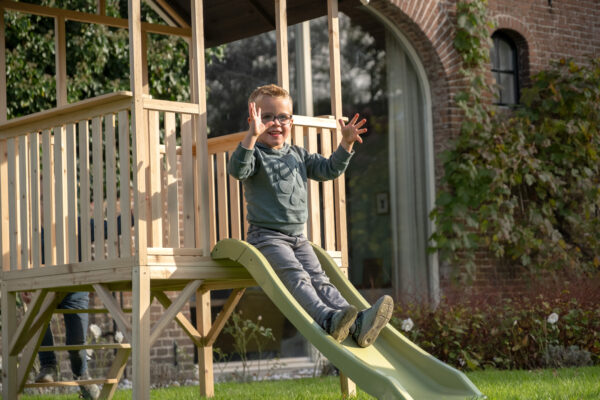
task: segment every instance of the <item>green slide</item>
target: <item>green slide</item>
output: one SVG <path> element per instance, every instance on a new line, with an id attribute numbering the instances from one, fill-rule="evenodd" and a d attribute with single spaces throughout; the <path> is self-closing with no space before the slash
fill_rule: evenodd
<path id="1" fill-rule="evenodd" d="M 234 239 L 226 239 L 217 243 L 211 254 L 214 259 L 228 259 L 236 261 L 246 268 L 266 294 L 296 328 L 331 362 L 364 391 L 380 399 L 449 400 L 485 398 L 469 379 L 459 371 L 434 358 L 407 339 L 389 324 L 383 330 L 375 343 L 367 348 L 359 348 L 349 336 L 341 345 L 334 341 L 304 310 L 290 294 L 261 253 L 254 247 L 246 242 Z M 334 261 L 321 247 L 313 246 L 326 274 L 346 299 L 360 310 L 370 306 L 343 274 Z"/>

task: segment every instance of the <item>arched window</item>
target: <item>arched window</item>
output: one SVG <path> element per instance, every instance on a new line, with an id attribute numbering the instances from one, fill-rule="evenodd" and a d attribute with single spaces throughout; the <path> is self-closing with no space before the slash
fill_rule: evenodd
<path id="1" fill-rule="evenodd" d="M 501 31 L 497 31 L 492 35 L 493 45 L 490 56 L 491 58 L 492 72 L 497 84 L 497 94 L 496 105 L 509 106 L 518 104 L 519 100 L 519 90 L 517 48 L 513 40 L 507 35 Z"/>

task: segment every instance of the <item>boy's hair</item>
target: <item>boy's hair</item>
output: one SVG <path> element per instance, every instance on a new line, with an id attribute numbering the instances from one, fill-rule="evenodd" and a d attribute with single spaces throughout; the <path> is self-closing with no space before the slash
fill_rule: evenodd
<path id="1" fill-rule="evenodd" d="M 267 85 L 261 86 L 255 89 L 249 96 L 248 103 L 256 102 L 259 98 L 263 96 L 288 98 L 292 103 L 292 98 L 287 90 L 277 85 L 273 84 L 269 84 Z"/>

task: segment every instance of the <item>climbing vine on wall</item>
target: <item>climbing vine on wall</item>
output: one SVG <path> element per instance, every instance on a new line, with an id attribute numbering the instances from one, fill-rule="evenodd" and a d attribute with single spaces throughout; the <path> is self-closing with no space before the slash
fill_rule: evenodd
<path id="1" fill-rule="evenodd" d="M 487 0 L 464 0 L 457 3 L 457 32 L 454 43 L 463 60 L 463 73 L 468 84 L 454 98 L 463 113 L 460 133 L 450 150 L 443 154 L 444 174 L 435 209 L 431 214 L 438 230 L 431 236 L 432 250 L 439 251 L 442 258 L 473 273 L 478 251 L 487 251 L 505 264 L 515 264 L 536 268 L 561 268 L 572 267 L 586 271 L 599 271 L 600 262 L 600 59 L 592 59 L 581 65 L 569 60 L 558 60 L 533 77 L 531 87 L 523 90 L 520 106 L 513 110 L 498 110 L 492 103 L 494 88 L 486 79 L 486 71 L 489 67 L 490 34 L 488 28 L 493 26 L 487 15 Z"/>

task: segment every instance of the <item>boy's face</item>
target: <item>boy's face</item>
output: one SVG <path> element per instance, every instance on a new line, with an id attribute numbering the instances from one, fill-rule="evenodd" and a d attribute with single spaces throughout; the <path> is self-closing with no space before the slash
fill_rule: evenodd
<path id="1" fill-rule="evenodd" d="M 273 120 L 272 117 L 288 116 L 292 117 L 292 103 L 290 99 L 285 97 L 260 96 L 256 101 L 257 108 L 260 108 L 264 124 L 265 118 L 271 118 L 267 120 Z M 287 138 L 290 134 L 293 120 L 289 120 L 289 123 L 283 124 L 276 117 L 274 123 L 264 132 L 258 137 L 258 141 L 272 148 L 277 149 L 282 148 Z"/>

